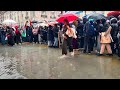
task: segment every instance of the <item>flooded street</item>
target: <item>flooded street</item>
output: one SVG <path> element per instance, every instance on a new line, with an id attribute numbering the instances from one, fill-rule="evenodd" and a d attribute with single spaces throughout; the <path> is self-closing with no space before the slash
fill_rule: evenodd
<path id="1" fill-rule="evenodd" d="M 113 57 L 103 56 L 105 57 L 99 57 L 95 55 L 92 55 L 82 54 L 73 57 L 69 57 L 65 59 L 60 59 L 57 57 L 61 56 L 61 49 L 48 48 L 47 46 L 43 45 L 37 45 L 30 44 L 26 45 L 21 45 L 12 47 L 6 46 L 0 46 L 0 79 L 119 79 L 120 77 L 120 60 L 117 59 L 119 58 L 115 56 Z"/>

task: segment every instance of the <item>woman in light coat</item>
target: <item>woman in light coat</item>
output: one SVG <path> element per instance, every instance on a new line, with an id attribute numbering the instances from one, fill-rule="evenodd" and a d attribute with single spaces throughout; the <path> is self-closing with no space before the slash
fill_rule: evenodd
<path id="1" fill-rule="evenodd" d="M 113 55 L 112 52 L 111 48 L 110 43 L 113 42 L 112 38 L 110 34 L 112 28 L 108 23 L 107 24 L 105 19 L 101 19 L 103 26 L 103 28 L 100 34 L 100 41 L 101 45 L 100 52 L 98 56 L 102 56 L 104 54 L 105 46 L 107 48 L 108 54 L 106 55 L 112 56 Z"/>

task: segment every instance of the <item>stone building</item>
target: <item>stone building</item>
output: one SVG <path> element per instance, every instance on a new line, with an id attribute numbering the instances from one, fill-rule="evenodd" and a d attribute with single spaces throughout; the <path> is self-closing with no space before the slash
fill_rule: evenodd
<path id="1" fill-rule="evenodd" d="M 31 20 L 41 21 L 45 20 L 48 21 L 52 21 L 56 19 L 58 16 L 59 18 L 59 16 L 61 13 L 61 11 L 6 11 L 0 14 L 0 20 L 1 24 L 4 20 L 9 19 L 11 19 L 15 21 L 19 24 L 21 25 L 25 24 L 26 21 L 33 21 Z"/>
<path id="2" fill-rule="evenodd" d="M 34 20 L 38 21 L 42 21 L 46 20 L 47 21 L 53 21 L 54 20 L 62 14 L 66 13 L 64 12 L 66 11 L 0 11 L 0 23 L 1 23 L 5 20 L 7 19 L 11 19 L 17 22 L 18 24 L 23 25 L 24 25 L 26 21 L 29 21 L 32 20 L 30 21 Z M 84 13 L 80 13 L 80 18 L 81 18 L 86 14 L 88 14 L 94 11 L 84 11 L 82 12 Z M 108 15 L 106 14 L 110 11 L 95 11 L 96 12 L 104 14 L 106 16 Z"/>

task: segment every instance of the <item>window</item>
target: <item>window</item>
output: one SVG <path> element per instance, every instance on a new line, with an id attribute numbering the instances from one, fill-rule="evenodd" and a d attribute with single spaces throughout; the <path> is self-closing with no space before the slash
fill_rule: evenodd
<path id="1" fill-rule="evenodd" d="M 55 15 L 55 11 L 52 11 L 51 14 L 50 18 L 55 19 L 56 18 Z"/>
<path id="2" fill-rule="evenodd" d="M 41 11 L 41 17 L 46 18 L 47 18 L 47 16 L 46 11 Z"/>
<path id="3" fill-rule="evenodd" d="M 18 16 L 18 23 L 19 21 L 19 14 Z"/>
<path id="4" fill-rule="evenodd" d="M 32 11 L 33 15 L 34 18 L 35 16 L 35 11 Z"/>
<path id="5" fill-rule="evenodd" d="M 28 12 L 26 10 L 26 15 L 25 19 L 26 19 L 30 18 L 28 16 Z"/>
<path id="6" fill-rule="evenodd" d="M 26 16 L 28 16 L 28 12 L 26 10 Z"/>

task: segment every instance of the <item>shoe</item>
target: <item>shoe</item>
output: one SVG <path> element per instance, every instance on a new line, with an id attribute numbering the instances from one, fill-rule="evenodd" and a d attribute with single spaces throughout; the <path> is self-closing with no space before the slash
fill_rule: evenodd
<path id="1" fill-rule="evenodd" d="M 97 56 L 103 56 L 103 54 L 97 54 Z"/>
<path id="2" fill-rule="evenodd" d="M 86 51 L 83 51 L 83 53 L 86 53 Z"/>
<path id="3" fill-rule="evenodd" d="M 112 56 L 113 56 L 113 54 L 107 54 L 105 55 Z"/>
<path id="4" fill-rule="evenodd" d="M 91 54 L 90 50 L 88 53 L 89 54 Z"/>
<path id="5" fill-rule="evenodd" d="M 67 55 L 66 55 L 62 55 L 62 56 L 58 58 L 62 59 L 67 57 Z"/>
<path id="6" fill-rule="evenodd" d="M 71 52 L 71 56 L 74 56 L 74 52 Z"/>

